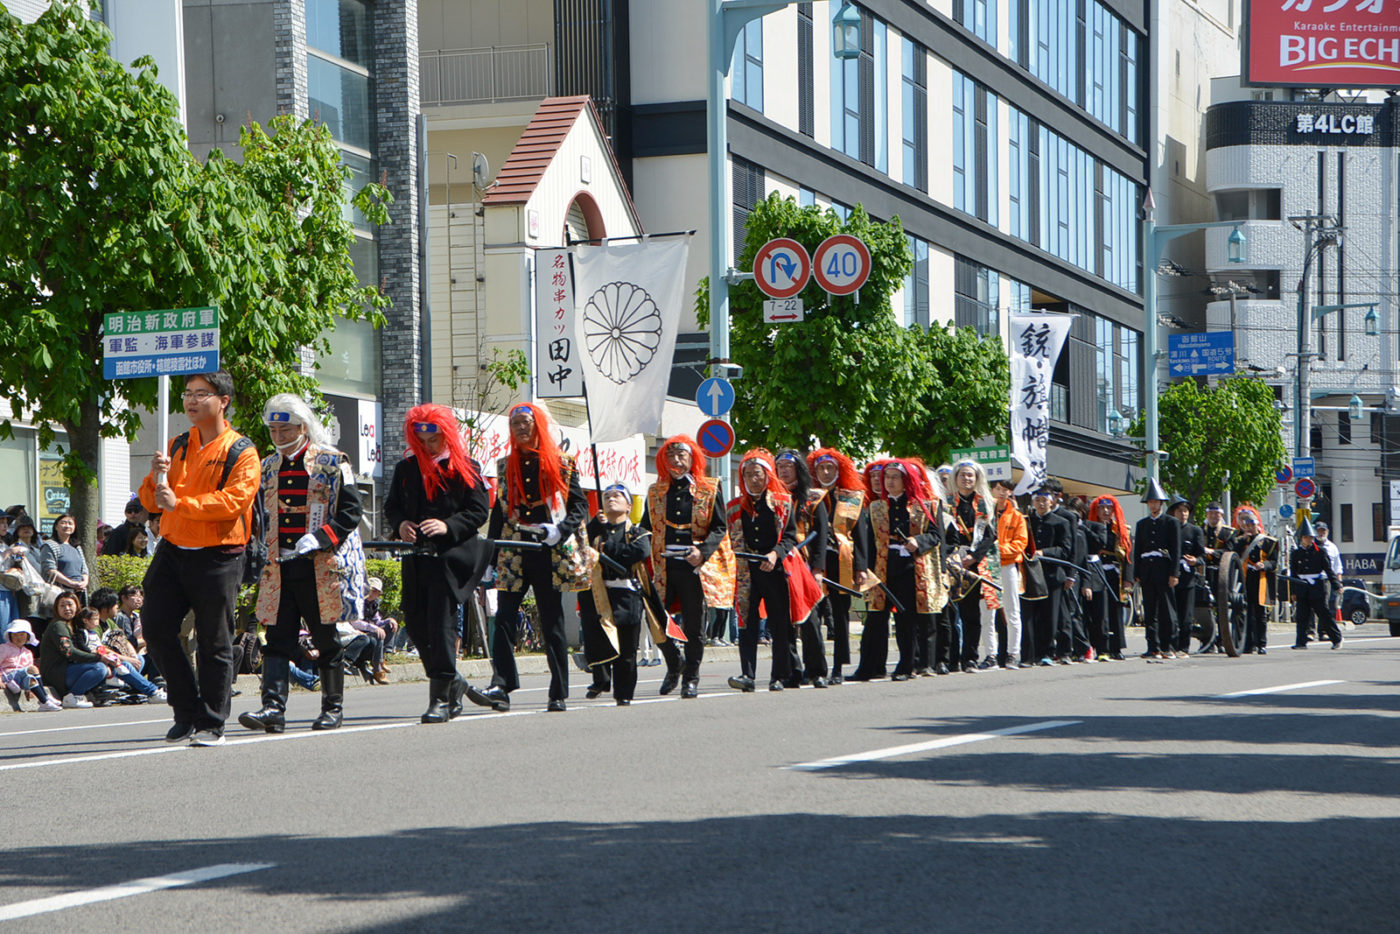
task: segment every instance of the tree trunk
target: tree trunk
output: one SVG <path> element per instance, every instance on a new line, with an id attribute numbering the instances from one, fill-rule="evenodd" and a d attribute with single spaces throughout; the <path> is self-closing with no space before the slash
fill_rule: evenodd
<path id="1" fill-rule="evenodd" d="M 82 548 L 89 573 L 89 592 L 98 588 L 96 526 L 100 517 L 100 490 L 96 482 L 100 461 L 101 436 L 100 431 L 100 412 L 97 400 L 82 401 L 79 406 L 79 422 L 64 422 L 68 437 L 70 456 L 82 462 L 83 468 L 72 469 L 72 465 L 65 463 L 65 474 L 71 497 L 71 511 L 74 517 L 76 528 L 74 535 L 75 544 Z"/>

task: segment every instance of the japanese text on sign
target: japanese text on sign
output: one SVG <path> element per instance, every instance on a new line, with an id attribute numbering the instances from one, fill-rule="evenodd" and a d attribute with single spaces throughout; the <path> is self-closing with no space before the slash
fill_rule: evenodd
<path id="1" fill-rule="evenodd" d="M 534 371 L 536 375 L 536 396 L 541 398 L 579 397 L 583 395 L 583 379 L 574 327 L 575 314 L 573 273 L 567 249 L 536 251 L 536 357 Z"/>
<path id="2" fill-rule="evenodd" d="M 1011 451 L 1025 469 L 1015 492 L 1019 495 L 1030 490 L 1044 480 L 1047 474 L 1047 454 L 1050 425 L 1050 390 L 1054 370 L 1073 317 L 1047 314 L 1011 315 Z"/>
<path id="3" fill-rule="evenodd" d="M 105 315 L 102 342 L 104 361 L 104 379 L 115 379 L 210 372 L 219 368 L 220 332 L 218 310 L 213 307 L 114 313 Z"/>

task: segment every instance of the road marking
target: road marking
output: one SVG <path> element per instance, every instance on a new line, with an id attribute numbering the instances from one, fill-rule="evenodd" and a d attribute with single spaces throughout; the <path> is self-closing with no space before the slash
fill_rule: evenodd
<path id="1" fill-rule="evenodd" d="M 1258 695 L 1266 695 L 1300 689 L 1346 683 L 1342 680 L 1320 680 L 1318 681 L 1304 682 L 1221 694 L 1215 697 L 1220 698 L 1231 698 Z"/>
<path id="2" fill-rule="evenodd" d="M 854 763 L 872 761 L 989 740 L 997 738 L 1076 725 L 1083 721 L 1074 720 L 1055 720 L 1038 722 L 984 732 L 957 735 L 924 742 L 892 747 L 783 767 L 788 770 L 813 771 L 839 767 Z"/>
<path id="3" fill-rule="evenodd" d="M 96 722 L 87 724 L 0 733 L 0 740 L 9 737 L 82 730 L 109 727 L 116 727 L 158 724 L 167 724 L 171 722 L 168 716 L 160 719 L 137 721 L 107 722 Z"/>
<path id="4" fill-rule="evenodd" d="M 0 906 L 0 922 L 163 890 L 275 867 L 273 863 L 234 863 L 217 865 L 159 876 L 139 879 L 123 883 Z"/>

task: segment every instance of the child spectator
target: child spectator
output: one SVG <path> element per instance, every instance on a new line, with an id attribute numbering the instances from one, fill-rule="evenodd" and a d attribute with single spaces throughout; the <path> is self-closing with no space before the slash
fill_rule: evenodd
<path id="1" fill-rule="evenodd" d="M 52 697 L 44 687 L 30 647 L 39 646 L 28 621 L 20 619 L 12 622 L 5 631 L 5 642 L 0 647 L 0 675 L 6 696 L 12 708 L 17 711 L 21 709 L 19 701 L 25 691 L 32 691 L 39 700 L 41 711 L 54 711 L 62 709 L 62 705 L 57 698 Z"/>
<path id="2" fill-rule="evenodd" d="M 80 643 L 82 648 L 97 655 L 110 670 L 111 675 L 119 679 L 138 694 L 149 699 L 164 702 L 166 698 L 165 692 L 159 689 L 135 669 L 141 663 L 133 650 L 122 636 L 117 648 L 103 642 L 100 630 L 101 614 L 95 607 L 88 607 L 79 611 L 76 619 L 77 627 L 74 632 L 75 642 Z"/>

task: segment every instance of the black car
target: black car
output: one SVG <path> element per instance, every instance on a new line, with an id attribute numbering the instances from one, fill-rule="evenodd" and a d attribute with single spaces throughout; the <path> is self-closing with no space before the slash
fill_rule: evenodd
<path id="1" fill-rule="evenodd" d="M 1371 601 L 1368 595 L 1361 590 L 1368 590 L 1367 582 L 1360 578 L 1343 578 L 1344 588 L 1360 588 L 1360 590 L 1343 589 L 1341 599 L 1341 606 L 1342 618 L 1359 626 L 1365 624 L 1373 615 Z"/>

